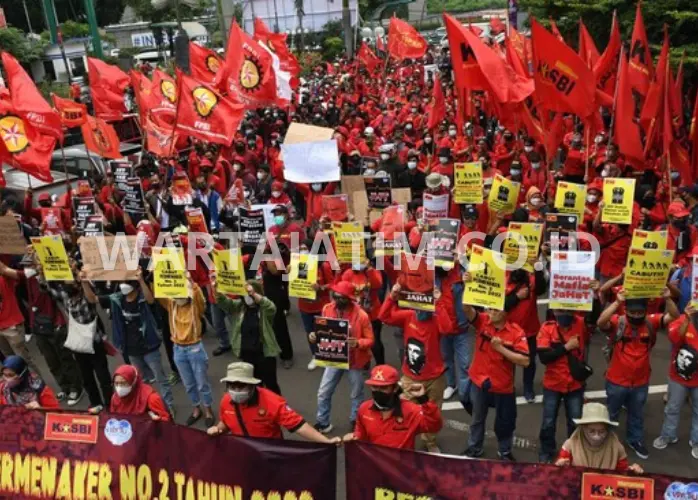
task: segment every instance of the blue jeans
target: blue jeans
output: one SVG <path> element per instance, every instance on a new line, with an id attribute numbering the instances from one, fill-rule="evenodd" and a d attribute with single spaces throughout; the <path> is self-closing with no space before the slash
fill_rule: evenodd
<path id="1" fill-rule="evenodd" d="M 503 454 L 511 452 L 513 434 L 516 424 L 517 411 L 515 394 L 496 394 L 485 391 L 472 382 L 470 392 L 470 398 L 473 408 L 468 447 L 472 447 L 478 450 L 482 450 L 484 441 L 486 420 L 489 407 L 493 405 L 496 411 L 494 429 L 498 444 L 498 451 Z"/>
<path id="2" fill-rule="evenodd" d="M 173 396 L 170 385 L 165 374 L 162 363 L 162 359 L 159 347 L 158 349 L 142 356 L 135 355 L 131 354 L 129 357 L 131 364 L 137 368 L 142 373 L 146 372 L 148 368 L 153 374 L 160 393 L 164 401 L 168 407 L 172 408 L 174 404 Z"/>
<path id="3" fill-rule="evenodd" d="M 316 421 L 323 426 L 330 425 L 331 405 L 331 399 L 343 375 L 347 373 L 350 385 L 351 407 L 350 421 L 355 421 L 360 404 L 364 401 L 364 385 L 367 375 L 367 370 L 359 369 L 342 370 L 330 367 L 326 367 L 322 377 L 318 391 L 318 405 Z"/>
<path id="4" fill-rule="evenodd" d="M 689 439 L 695 444 L 698 444 L 698 388 L 690 388 L 669 379 L 668 384 L 668 400 L 665 406 L 664 412 L 665 416 L 661 432 L 661 435 L 669 439 L 673 439 L 677 437 L 677 430 L 679 423 L 680 411 L 689 394 L 692 406 L 692 416 Z"/>
<path id="5" fill-rule="evenodd" d="M 212 303 L 210 305 L 212 324 L 219 340 L 220 347 L 226 349 L 230 348 L 230 336 L 225 323 L 225 315 L 218 305 Z"/>
<path id="6" fill-rule="evenodd" d="M 315 328 L 314 323 L 315 318 L 320 314 L 316 313 L 309 313 L 300 311 L 300 313 L 305 332 L 308 334 L 314 331 Z M 314 355 L 317 349 L 316 344 L 311 343 L 308 339 L 308 344 L 310 349 L 311 355 L 315 356 Z"/>
<path id="7" fill-rule="evenodd" d="M 445 335 L 441 337 L 441 351 L 446 367 L 447 386 L 457 388 L 457 392 L 459 399 L 463 399 L 469 379 L 468 370 L 472 360 L 475 342 L 475 335 L 471 333 L 462 333 L 453 335 Z"/>
<path id="8" fill-rule="evenodd" d="M 548 461 L 553 459 L 557 451 L 556 436 L 556 426 L 560 404 L 564 399 L 567 428 L 567 435 L 570 436 L 576 427 L 572 419 L 577 419 L 581 417 L 583 401 L 584 389 L 580 389 L 566 393 L 554 391 L 543 388 L 543 411 L 542 422 L 539 436 L 540 440 L 540 450 L 539 455 L 542 461 Z"/>
<path id="9" fill-rule="evenodd" d="M 644 408 L 648 395 L 648 385 L 636 387 L 627 387 L 616 385 L 606 380 L 607 404 L 611 421 L 617 421 L 622 407 L 625 405 L 627 411 L 626 434 L 627 441 L 630 443 L 644 443 Z"/>
<path id="10" fill-rule="evenodd" d="M 174 359 L 177 366 L 188 396 L 194 407 L 199 406 L 202 400 L 205 407 L 211 407 L 213 402 L 210 384 L 207 377 L 208 357 L 202 342 L 190 345 L 174 345 Z"/>

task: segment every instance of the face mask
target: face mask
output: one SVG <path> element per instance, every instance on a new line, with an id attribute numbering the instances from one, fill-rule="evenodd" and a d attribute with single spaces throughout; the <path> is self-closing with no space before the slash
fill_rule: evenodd
<path id="1" fill-rule="evenodd" d="M 450 129 L 448 133 L 450 137 L 455 137 L 457 133 L 458 132 L 454 129 Z"/>
<path id="2" fill-rule="evenodd" d="M 559 314 L 555 316 L 555 317 L 559 325 L 564 328 L 570 327 L 573 324 L 574 320 L 574 315 L 572 314 Z"/>
<path id="3" fill-rule="evenodd" d="M 531 198 L 531 204 L 534 206 L 539 206 L 542 202 L 542 198 L 534 197 L 536 198 Z M 513 170 L 512 173 L 513 175 Z"/>
<path id="4" fill-rule="evenodd" d="M 249 141 L 248 144 L 248 148 L 253 149 L 255 148 L 256 142 L 253 141 Z"/>
<path id="5" fill-rule="evenodd" d="M 244 297 L 244 301 L 247 306 L 253 306 L 255 303 L 254 298 L 248 295 Z"/>
<path id="6" fill-rule="evenodd" d="M 313 183 L 311 187 L 312 187 L 313 191 L 318 192 L 322 189 L 322 184 L 318 183 Z"/>
<path id="7" fill-rule="evenodd" d="M 275 225 L 282 225 L 284 224 L 286 219 L 284 215 L 278 215 L 274 216 L 274 221 Z"/>
<path id="8" fill-rule="evenodd" d="M 237 164 L 236 163 L 233 167 L 236 172 L 238 172 L 242 169 L 241 165 Z"/>
<path id="9" fill-rule="evenodd" d="M 249 400 L 250 396 L 250 392 L 248 390 L 244 390 L 238 391 L 240 390 L 229 389 L 228 392 L 230 396 L 233 403 L 237 404 L 241 404 L 245 403 Z"/>
<path id="10" fill-rule="evenodd" d="M 413 126 L 412 124 L 406 124 L 405 127 L 406 130 L 412 130 Z"/>
<path id="11" fill-rule="evenodd" d="M 642 325 L 645 321 L 645 316 L 643 315 L 644 316 L 636 317 L 626 316 L 628 321 L 631 325 L 637 326 Z"/>
<path id="12" fill-rule="evenodd" d="M 595 448 L 601 446 L 607 437 L 608 433 L 607 431 L 597 432 L 595 431 L 593 432 L 589 430 L 584 425 L 583 430 L 584 436 L 591 446 Z"/>
<path id="13" fill-rule="evenodd" d="M 356 263 L 358 264 L 352 264 L 352 270 L 355 271 L 359 272 L 364 270 L 365 269 L 365 265 L 361 263 Z"/>
<path id="14" fill-rule="evenodd" d="M 602 143 L 603 139 L 603 137 L 599 136 L 597 136 L 594 141 L 595 141 L 596 144 L 598 144 Z"/>
<path id="15" fill-rule="evenodd" d="M 389 160 L 390 156 L 389 154 L 384 154 L 384 153 L 380 155 L 381 160 L 385 161 Z"/>
<path id="16" fill-rule="evenodd" d="M 121 283 L 119 286 L 120 291 L 123 295 L 127 295 L 131 293 L 134 289 L 135 288 L 131 285 L 127 283 Z"/>
<path id="17" fill-rule="evenodd" d="M 466 136 L 471 137 L 473 135 L 473 131 L 469 129 L 465 131 Z"/>
<path id="18" fill-rule="evenodd" d="M 510 172 L 512 176 L 517 176 L 521 174 L 521 170 L 517 169 L 511 169 Z"/>
<path id="19" fill-rule="evenodd" d="M 417 162 L 415 161 L 410 161 L 407 163 L 408 169 L 412 170 L 416 169 L 417 165 Z"/>
<path id="20" fill-rule="evenodd" d="M 263 172 L 258 172 L 257 175 L 257 179 L 259 180 L 263 180 L 265 177 L 265 173 Z"/>
<path id="21" fill-rule="evenodd" d="M 598 200 L 598 196 L 596 195 L 588 195 L 586 198 L 586 199 L 588 203 L 594 203 Z"/>
<path id="22" fill-rule="evenodd" d="M 443 165 L 447 164 L 449 159 L 446 157 L 439 157 L 439 162 Z"/>
<path id="23" fill-rule="evenodd" d="M 686 229 L 687 225 L 687 220 L 683 219 L 678 219 L 671 222 L 672 226 L 680 230 L 682 230 Z"/>
<path id="24" fill-rule="evenodd" d="M 366 169 L 364 172 L 364 176 L 370 177 L 375 175 L 375 170 L 371 169 Z"/>
<path id="25" fill-rule="evenodd" d="M 339 296 L 335 298 L 335 300 L 336 306 L 340 309 L 345 309 L 349 304 L 349 299 L 343 296 Z"/>
<path id="26" fill-rule="evenodd" d="M 601 177 L 605 178 L 609 176 L 610 174 L 610 172 L 609 171 L 604 169 L 601 173 Z"/>
<path id="27" fill-rule="evenodd" d="M 251 194 L 250 191 L 246 190 L 244 190 L 243 193 L 244 198 L 249 198 L 250 194 Z"/>
<path id="28" fill-rule="evenodd" d="M 272 191 L 272 197 L 277 198 L 279 198 L 280 197 L 282 193 L 278 191 Z"/>
<path id="29" fill-rule="evenodd" d="M 531 163 L 531 166 L 533 170 L 538 170 L 540 167 L 540 163 Z"/>
<path id="30" fill-rule="evenodd" d="M 116 392 L 118 396 L 122 398 L 128 396 L 131 392 L 133 387 L 129 386 L 116 386 L 115 388 L 115 392 Z"/>
<path id="31" fill-rule="evenodd" d="M 672 171 L 670 174 L 671 179 L 674 180 L 678 179 L 680 177 L 680 173 L 675 171 Z"/>
<path id="32" fill-rule="evenodd" d="M 384 392 L 378 391 L 372 391 L 372 398 L 377 409 L 384 411 L 393 409 L 397 404 L 398 400 L 393 393 L 388 394 Z"/>
<path id="33" fill-rule="evenodd" d="M 432 141 L 431 137 L 428 137 L 424 139 L 424 141 L 426 144 L 430 144 Z"/>
<path id="34" fill-rule="evenodd" d="M 503 126 L 498 126 L 498 130 L 501 132 L 505 130 L 505 127 Z"/>
<path id="35" fill-rule="evenodd" d="M 411 108 L 411 112 L 413 113 L 417 113 L 417 108 Z"/>
<path id="36" fill-rule="evenodd" d="M 524 149 L 525 152 L 528 153 L 532 152 L 533 151 L 533 147 L 529 146 L 525 146 Z"/>

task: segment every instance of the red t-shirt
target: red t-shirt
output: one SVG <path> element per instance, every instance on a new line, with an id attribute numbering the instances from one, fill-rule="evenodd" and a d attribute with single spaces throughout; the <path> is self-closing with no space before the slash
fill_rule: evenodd
<path id="1" fill-rule="evenodd" d="M 268 389 L 257 387 L 255 395 L 247 403 L 235 405 L 232 401 L 231 396 L 227 393 L 222 397 L 219 413 L 219 419 L 223 422 L 233 435 L 268 438 L 283 438 L 281 426 L 291 432 L 296 432 L 305 422 L 304 418 L 288 406 L 285 399 Z M 241 425 L 240 420 L 244 425 L 244 429 Z"/>
<path id="2" fill-rule="evenodd" d="M 675 382 L 687 387 L 694 388 L 698 387 L 698 333 L 692 321 L 689 321 L 689 326 L 683 339 L 679 334 L 680 327 L 684 320 L 684 317 L 680 317 L 669 325 L 668 337 L 672 345 L 672 355 L 669 372 L 670 378 Z"/>
<path id="3" fill-rule="evenodd" d="M 575 321 L 567 331 L 561 331 L 556 321 L 547 321 L 541 327 L 536 340 L 538 352 L 562 345 L 576 335 L 579 340 L 579 348 L 568 352 L 582 361 L 587 343 L 586 327 L 583 318 L 575 315 Z M 563 355 L 545 366 L 545 373 L 543 379 L 543 385 L 545 389 L 562 393 L 568 393 L 582 388 L 582 383 L 571 377 L 567 355 Z"/>
<path id="4" fill-rule="evenodd" d="M 652 340 L 647 326 L 644 322 L 635 329 L 626 319 L 625 328 L 622 338 L 614 345 L 613 352 L 606 374 L 606 379 L 611 383 L 625 387 L 635 387 L 648 385 L 651 371 L 650 360 L 650 353 L 653 346 Z M 651 324 L 656 338 L 657 333 L 662 326 L 663 314 L 652 314 L 646 316 L 646 320 Z M 617 332 L 620 315 L 615 314 L 610 321 L 610 333 L 613 337 Z"/>
<path id="5" fill-rule="evenodd" d="M 388 418 L 383 419 L 381 412 L 375 409 L 372 400 L 362 402 L 358 411 L 354 434 L 356 439 L 394 448 L 403 449 L 414 449 L 416 435 L 422 433 L 436 433 L 442 428 L 442 419 L 440 410 L 433 402 L 428 401 L 421 405 L 402 399 L 399 404 Z"/>
<path id="6" fill-rule="evenodd" d="M 16 287 L 18 286 L 17 281 L 5 276 L 0 276 L 0 330 L 7 329 L 24 323 L 24 318 L 19 308 L 15 292 Z"/>
<path id="7" fill-rule="evenodd" d="M 345 281 L 351 283 L 355 289 L 355 297 L 363 309 L 369 314 L 371 321 L 376 320 L 381 306 L 378 294 L 383 285 L 383 281 L 381 273 L 375 269 L 368 269 L 358 272 L 348 269 L 341 276 L 340 281 Z"/>

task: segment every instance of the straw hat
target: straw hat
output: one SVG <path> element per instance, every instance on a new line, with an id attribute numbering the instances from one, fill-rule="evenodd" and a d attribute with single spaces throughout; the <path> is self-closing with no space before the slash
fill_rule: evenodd
<path id="1" fill-rule="evenodd" d="M 583 407 L 582 417 L 579 419 L 573 419 L 573 421 L 576 425 L 580 425 L 596 423 L 602 423 L 613 426 L 618 426 L 618 422 L 611 421 L 607 407 L 600 403 L 591 402 L 593 403 L 586 403 Z"/>

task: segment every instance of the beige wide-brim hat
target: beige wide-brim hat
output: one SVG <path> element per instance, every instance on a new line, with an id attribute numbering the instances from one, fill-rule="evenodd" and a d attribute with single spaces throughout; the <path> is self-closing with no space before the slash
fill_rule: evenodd
<path id="1" fill-rule="evenodd" d="M 254 368 L 251 364 L 243 362 L 236 362 L 228 365 L 226 377 L 223 378 L 219 381 L 230 383 L 238 383 L 256 385 L 260 384 L 261 380 L 256 378 L 253 376 Z"/>
<path id="2" fill-rule="evenodd" d="M 580 425 L 596 423 L 602 423 L 613 426 L 618 426 L 618 422 L 611 421 L 607 407 L 600 403 L 591 402 L 593 403 L 587 403 L 583 406 L 582 417 L 579 419 L 573 419 L 573 421 L 576 425 Z"/>

